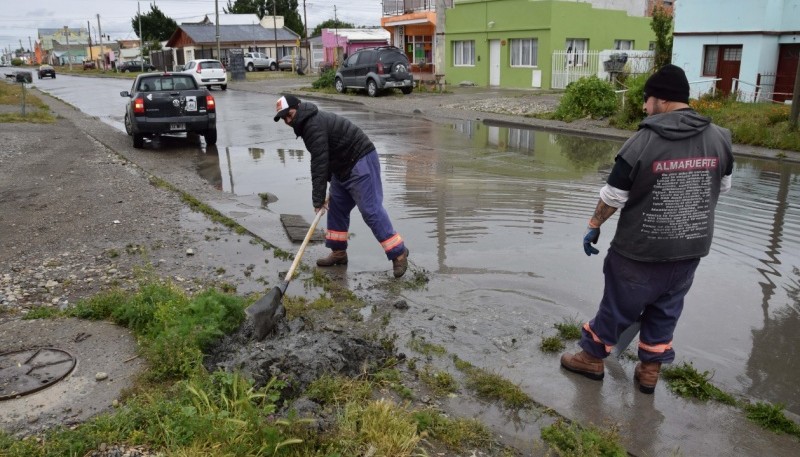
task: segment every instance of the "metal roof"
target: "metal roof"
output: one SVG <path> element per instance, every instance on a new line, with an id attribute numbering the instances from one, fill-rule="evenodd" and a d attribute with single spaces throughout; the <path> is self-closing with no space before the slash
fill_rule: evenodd
<path id="1" fill-rule="evenodd" d="M 250 42 L 254 41 L 263 42 L 276 40 L 276 29 L 270 28 L 265 28 L 257 24 L 252 25 L 220 25 L 220 42 Z M 201 44 L 216 43 L 216 26 L 212 24 L 205 25 L 195 24 L 182 24 L 179 28 L 190 38 L 197 44 Z M 293 41 L 299 38 L 299 35 L 284 26 L 283 28 L 277 29 L 277 41 Z"/>

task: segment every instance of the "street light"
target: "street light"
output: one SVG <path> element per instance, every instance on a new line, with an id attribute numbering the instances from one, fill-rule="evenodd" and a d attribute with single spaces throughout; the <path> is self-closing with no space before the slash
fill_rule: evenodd
<path id="1" fill-rule="evenodd" d="M 69 68 L 71 72 L 72 70 L 72 64 L 70 52 L 69 37 L 69 33 L 68 26 L 64 25 L 64 32 L 66 37 L 67 53 L 67 59 L 69 63 Z"/>

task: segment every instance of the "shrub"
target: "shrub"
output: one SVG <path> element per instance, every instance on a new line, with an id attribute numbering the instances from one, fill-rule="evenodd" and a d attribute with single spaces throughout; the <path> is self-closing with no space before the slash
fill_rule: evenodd
<path id="1" fill-rule="evenodd" d="M 24 61 L 22 59 L 18 58 L 14 58 L 11 62 L 12 66 L 19 66 L 23 65 Z"/>
<path id="2" fill-rule="evenodd" d="M 634 77 L 630 77 L 626 81 L 627 90 L 624 94 L 625 101 L 624 108 L 621 113 L 622 119 L 628 123 L 637 123 L 645 118 L 646 114 L 642 108 L 644 101 L 643 95 L 644 91 L 644 85 L 651 74 L 642 74 Z"/>
<path id="3" fill-rule="evenodd" d="M 326 88 L 330 88 L 334 87 L 335 76 L 336 70 L 331 68 L 322 72 L 322 73 L 318 79 L 312 83 L 312 87 L 316 89 Z"/>
<path id="4" fill-rule="evenodd" d="M 559 105 L 555 112 L 554 117 L 568 122 L 577 119 L 589 116 L 596 118 L 613 115 L 617 108 L 616 96 L 611 84 L 601 80 L 594 75 L 587 78 L 583 78 L 568 85 Z"/>

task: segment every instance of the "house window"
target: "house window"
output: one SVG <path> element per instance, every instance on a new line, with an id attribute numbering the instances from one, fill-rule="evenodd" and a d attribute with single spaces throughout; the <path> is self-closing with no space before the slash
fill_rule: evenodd
<path id="1" fill-rule="evenodd" d="M 510 61 L 512 67 L 536 67 L 538 64 L 537 54 L 538 56 L 538 39 L 510 39 L 510 51 L 511 55 Z"/>
<path id="2" fill-rule="evenodd" d="M 633 40 L 615 40 L 614 43 L 614 49 L 617 50 L 631 50 L 634 48 L 634 44 Z"/>
<path id="3" fill-rule="evenodd" d="M 648 46 L 648 50 L 651 51 L 655 51 L 656 47 L 656 42 L 654 41 L 650 41 Z"/>
<path id="4" fill-rule="evenodd" d="M 567 39 L 565 44 L 567 53 L 567 60 L 568 66 L 584 66 L 587 62 L 587 57 L 586 52 L 588 48 L 588 39 Z"/>
<path id="5" fill-rule="evenodd" d="M 741 61 L 742 47 L 731 48 L 733 47 L 728 47 L 724 49 L 723 61 Z"/>
<path id="6" fill-rule="evenodd" d="M 708 46 L 704 46 L 704 52 L 703 75 L 706 76 L 716 76 L 717 68 L 718 64 L 719 50 L 719 46 L 715 45 L 710 45 Z"/>
<path id="7" fill-rule="evenodd" d="M 432 36 L 414 36 L 408 35 L 404 37 L 406 55 L 413 64 L 428 63 L 432 63 Z"/>
<path id="8" fill-rule="evenodd" d="M 454 41 L 453 44 L 454 66 L 475 66 L 475 43 L 473 39 L 468 41 Z"/>

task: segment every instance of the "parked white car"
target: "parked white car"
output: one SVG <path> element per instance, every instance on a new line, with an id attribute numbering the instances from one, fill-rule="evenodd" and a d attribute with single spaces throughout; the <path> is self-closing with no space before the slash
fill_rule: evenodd
<path id="1" fill-rule="evenodd" d="M 267 70 L 273 71 L 277 70 L 277 62 L 266 54 L 259 52 L 246 52 L 244 55 L 244 64 L 247 71 L 251 72 L 257 70 Z"/>
<path id="2" fill-rule="evenodd" d="M 191 74 L 199 86 L 208 88 L 209 89 L 213 86 L 218 86 L 223 90 L 227 90 L 227 72 L 224 66 L 219 60 L 207 59 L 198 59 L 189 61 L 184 65 L 184 69 L 181 73 Z"/>

